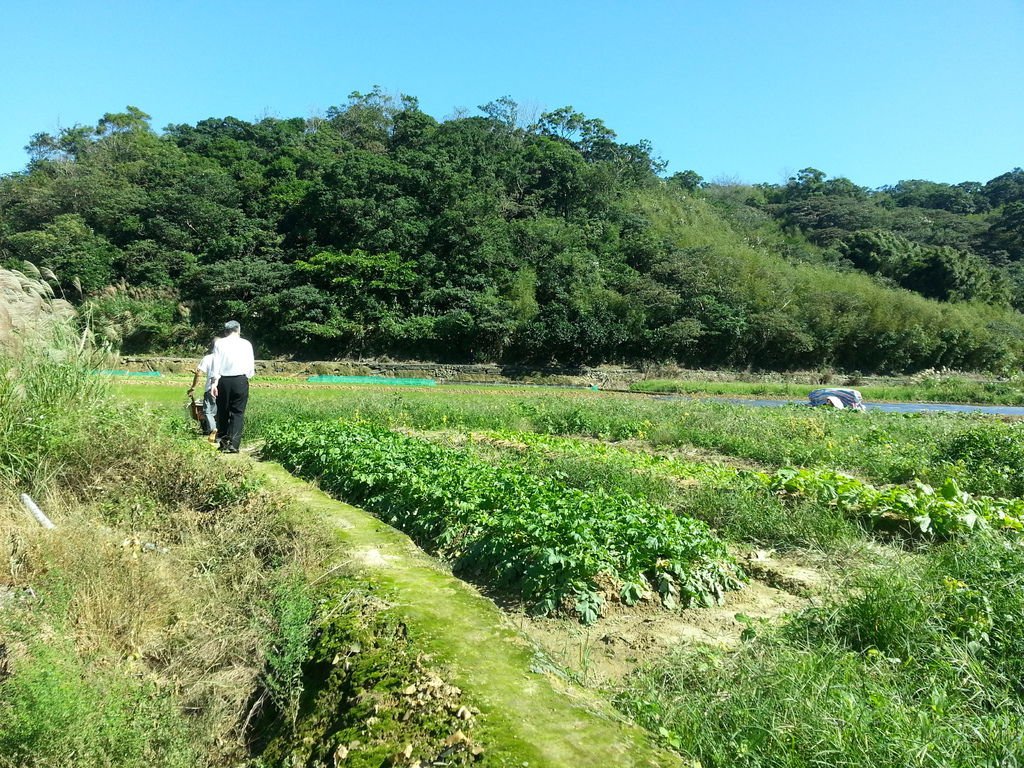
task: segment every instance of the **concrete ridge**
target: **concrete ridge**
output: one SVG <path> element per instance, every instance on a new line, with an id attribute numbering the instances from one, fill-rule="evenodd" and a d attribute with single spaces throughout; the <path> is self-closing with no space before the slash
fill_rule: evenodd
<path id="1" fill-rule="evenodd" d="M 678 756 L 653 744 L 648 733 L 623 718 L 599 695 L 539 669 L 537 650 L 490 600 L 446 571 L 403 534 L 367 512 L 334 499 L 272 462 L 253 462 L 256 471 L 293 499 L 293 510 L 304 517 L 316 517 L 333 530 L 354 568 L 364 577 L 394 593 L 398 601 L 392 610 L 398 611 L 416 645 L 435 656 L 451 670 L 455 681 L 481 713 L 479 732 L 495 764 L 559 768 L 609 767 L 638 768 L 665 768 L 684 765 Z"/>

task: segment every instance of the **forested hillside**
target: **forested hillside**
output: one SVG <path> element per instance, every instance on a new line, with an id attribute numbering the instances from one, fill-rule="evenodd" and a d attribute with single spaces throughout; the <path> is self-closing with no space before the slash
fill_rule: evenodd
<path id="1" fill-rule="evenodd" d="M 601 121 L 562 107 L 526 124 L 507 97 L 481 107 L 481 115 L 437 120 L 420 110 L 414 97 L 393 99 L 375 88 L 316 118 L 215 119 L 153 131 L 148 116 L 137 108 L 103 116 L 95 127 L 78 126 L 32 137 L 26 171 L 0 178 L 0 265 L 18 269 L 32 262 L 95 330 L 127 351 L 197 351 L 225 318 L 238 318 L 260 353 L 312 358 L 383 354 L 447 360 L 546 363 L 673 361 L 692 366 L 747 366 L 770 369 L 829 367 L 845 370 L 901 372 L 937 366 L 1008 372 L 1024 358 L 1024 171 L 1018 168 L 985 183 L 943 184 L 917 180 L 872 191 L 808 167 L 784 185 L 707 183 L 690 171 L 667 176 L 648 143 L 625 144 Z"/>

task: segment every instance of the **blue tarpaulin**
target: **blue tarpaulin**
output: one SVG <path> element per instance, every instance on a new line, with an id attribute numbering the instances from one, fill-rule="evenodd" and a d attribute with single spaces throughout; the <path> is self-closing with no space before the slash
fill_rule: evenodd
<path id="1" fill-rule="evenodd" d="M 848 388 L 824 388 L 811 391 L 808 396 L 811 406 L 831 405 L 838 408 L 846 408 L 856 410 L 864 410 L 863 398 L 859 390 Z"/>

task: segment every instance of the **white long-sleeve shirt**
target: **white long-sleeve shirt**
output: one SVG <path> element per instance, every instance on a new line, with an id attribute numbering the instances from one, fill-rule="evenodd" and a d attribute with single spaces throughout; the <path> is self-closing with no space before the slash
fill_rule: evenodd
<path id="1" fill-rule="evenodd" d="M 214 347 L 211 375 L 215 386 L 221 377 L 243 375 L 252 378 L 255 374 L 254 354 L 251 343 L 237 334 L 232 334 L 217 340 Z"/>
<path id="2" fill-rule="evenodd" d="M 205 374 L 206 380 L 205 391 L 209 391 L 215 383 L 212 374 L 213 353 L 204 356 L 197 366 L 197 371 Z"/>

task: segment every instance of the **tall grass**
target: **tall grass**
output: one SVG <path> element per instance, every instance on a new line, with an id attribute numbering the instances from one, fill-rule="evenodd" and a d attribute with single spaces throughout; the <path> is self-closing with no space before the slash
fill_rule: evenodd
<path id="1" fill-rule="evenodd" d="M 68 328 L 57 328 L 53 339 L 40 342 L 18 356 L 0 350 L 0 412 L 4 417 L 0 424 L 0 485 L 35 493 L 44 487 L 84 484 L 90 467 L 112 441 L 122 434 L 125 427 L 111 398 L 110 385 L 100 377 L 89 375 L 90 370 L 103 365 L 106 355 L 89 347 L 80 347 Z"/>
<path id="2" fill-rule="evenodd" d="M 200 443 L 164 430 L 158 417 L 113 400 L 108 383 L 91 373 L 96 358 L 59 338 L 14 356 L 0 357 L 0 540 L 6 566 L 0 574 L 0 765 L 139 766 L 237 764 L 246 760 L 246 720 L 265 691 L 283 711 L 301 695 L 300 665 L 310 636 L 299 625 L 310 620 L 309 599 L 302 594 L 309 570 L 321 563 L 316 531 L 298 532 L 282 501 L 250 478 L 243 467 L 216 462 Z M 42 529 L 20 508 L 15 495 L 24 490 L 37 496 L 58 526 L 53 532 Z"/>
<path id="3" fill-rule="evenodd" d="M 172 698 L 164 694 L 156 682 L 134 680 L 117 669 L 95 663 L 80 654 L 66 634 L 43 637 L 31 637 L 12 662 L 16 672 L 8 679 L 0 678 L 0 766 L 24 768 L 31 766 L 70 765 L 166 766 L 170 768 L 187 768 L 199 764 L 202 756 Z"/>
<path id="4" fill-rule="evenodd" d="M 1024 759 L 1024 701 L 1020 684 L 1024 647 L 1024 593 L 1021 589 L 1024 557 L 1020 548 L 994 537 L 979 537 L 976 541 L 946 544 L 918 558 L 902 558 L 877 571 L 858 574 L 843 592 L 793 618 L 780 629 L 760 628 L 762 634 L 734 653 L 690 648 L 637 675 L 619 698 L 620 706 L 704 766 L 802 767 L 807 766 L 1011 766 Z"/>
<path id="5" fill-rule="evenodd" d="M 882 655 L 862 656 L 835 646 L 825 646 L 809 651 L 782 644 L 756 643 L 729 657 L 709 650 L 686 649 L 663 662 L 659 671 L 650 671 L 619 699 L 623 709 L 705 768 L 806 768 L 825 765 L 841 768 L 979 767 L 1015 766 L 1022 757 L 1020 704 L 1006 695 L 994 702 L 986 696 L 987 709 L 975 706 L 970 697 L 976 689 L 962 690 L 954 668 L 910 674 Z"/>

